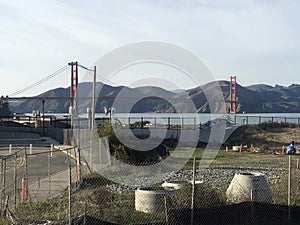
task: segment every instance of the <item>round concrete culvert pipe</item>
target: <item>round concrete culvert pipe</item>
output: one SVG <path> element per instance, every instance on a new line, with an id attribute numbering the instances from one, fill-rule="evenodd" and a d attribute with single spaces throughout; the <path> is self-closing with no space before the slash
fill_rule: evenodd
<path id="1" fill-rule="evenodd" d="M 235 174 L 226 192 L 227 201 L 231 203 L 236 203 L 248 201 L 253 201 L 271 203 L 272 201 L 272 194 L 268 183 L 264 175 L 264 174 L 256 172 L 251 172 L 247 173 L 241 173 Z"/>
<path id="2" fill-rule="evenodd" d="M 166 190 L 163 188 L 159 189 L 147 188 L 142 188 L 135 191 L 135 207 L 136 211 L 139 211 L 147 213 L 162 212 L 164 211 L 165 198 L 164 197 L 173 193 L 175 191 L 171 190 Z"/>
<path id="3" fill-rule="evenodd" d="M 188 185 L 188 182 L 184 181 L 171 181 L 167 182 L 167 181 L 163 183 L 162 183 L 161 187 L 167 190 L 179 190 Z"/>

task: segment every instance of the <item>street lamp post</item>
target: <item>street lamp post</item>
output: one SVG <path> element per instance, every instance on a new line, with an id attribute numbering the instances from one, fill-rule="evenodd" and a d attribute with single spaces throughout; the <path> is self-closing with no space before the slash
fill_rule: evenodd
<path id="1" fill-rule="evenodd" d="M 43 128 L 43 134 L 45 134 L 45 123 L 44 125 L 45 118 L 44 107 L 45 101 L 46 100 L 42 99 L 42 106 L 43 116 L 43 120 L 42 124 Z"/>

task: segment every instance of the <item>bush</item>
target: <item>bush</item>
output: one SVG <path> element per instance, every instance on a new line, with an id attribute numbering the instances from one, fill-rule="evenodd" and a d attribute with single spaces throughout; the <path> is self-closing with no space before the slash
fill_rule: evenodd
<path id="1" fill-rule="evenodd" d="M 297 125 L 292 123 L 284 122 L 279 122 L 265 121 L 267 122 L 263 122 L 257 125 L 258 127 L 259 128 L 264 130 L 268 130 L 268 128 L 293 128 L 297 127 Z"/>
<path id="2" fill-rule="evenodd" d="M 145 162 L 154 163 L 158 162 L 160 158 L 158 153 L 156 149 L 151 150 L 147 151 L 139 151 L 129 148 L 120 142 L 115 133 L 114 132 L 113 125 L 108 121 L 104 121 L 98 129 L 98 133 L 99 137 L 108 137 L 110 150 L 111 155 L 115 156 L 118 160 L 128 163 L 141 163 Z M 148 121 L 144 121 L 145 124 Z"/>
<path id="3" fill-rule="evenodd" d="M 220 193 L 219 193 L 215 190 L 209 187 L 207 187 L 202 184 L 196 184 L 195 186 L 194 199 L 194 208 L 207 208 L 217 206 L 224 205 L 226 201 L 225 197 Z M 173 196 L 171 196 L 171 207 L 177 208 L 188 209 L 191 207 L 192 189 L 192 184 L 188 184 L 178 191 L 178 193 Z"/>

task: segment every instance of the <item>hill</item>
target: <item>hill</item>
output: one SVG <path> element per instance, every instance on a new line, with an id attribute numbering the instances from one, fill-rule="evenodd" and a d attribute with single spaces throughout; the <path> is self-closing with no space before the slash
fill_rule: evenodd
<path id="1" fill-rule="evenodd" d="M 118 106 L 117 112 L 132 112 L 136 113 L 155 112 L 190 112 L 210 113 L 211 111 L 225 113 L 224 106 L 221 104 L 220 97 L 217 91 L 219 87 L 222 95 L 226 102 L 225 107 L 228 112 L 230 95 L 229 91 L 230 83 L 227 81 L 214 81 L 189 90 L 176 92 L 165 90 L 161 88 L 151 86 L 132 88 L 121 86 L 114 87 L 101 83 L 97 83 L 97 90 L 102 90 L 97 92 L 96 112 L 103 112 L 104 107 L 111 107 L 113 104 Z M 256 113 L 295 113 L 300 112 L 300 85 L 294 84 L 287 87 L 277 85 L 273 87 L 269 85 L 261 84 L 244 87 L 237 84 L 237 112 Z M 45 101 L 45 112 L 66 113 L 69 111 L 69 88 L 58 88 L 45 92 L 37 97 L 53 97 L 53 100 L 49 100 Z M 78 104 L 80 112 L 86 112 L 86 108 L 91 107 L 92 83 L 80 83 L 78 87 Z M 31 112 L 34 110 L 38 110 L 42 111 L 42 101 L 30 100 L 15 102 L 10 104 L 11 111 L 20 113 Z M 192 107 L 186 103 L 192 98 L 193 103 Z M 207 99 L 211 99 L 209 104 Z"/>
<path id="2" fill-rule="evenodd" d="M 295 125 L 291 124 L 279 123 L 263 123 L 256 125 L 243 125 L 237 128 L 232 134 L 226 141 L 225 145 L 229 146 L 238 145 L 243 144 L 241 145 L 246 145 L 250 146 L 252 144 L 256 149 L 263 150 L 273 150 L 280 151 L 283 145 L 286 147 L 288 145 L 293 141 L 295 141 L 296 150 L 300 150 L 300 143 L 298 142 L 298 138 L 300 134 L 300 126 Z"/>

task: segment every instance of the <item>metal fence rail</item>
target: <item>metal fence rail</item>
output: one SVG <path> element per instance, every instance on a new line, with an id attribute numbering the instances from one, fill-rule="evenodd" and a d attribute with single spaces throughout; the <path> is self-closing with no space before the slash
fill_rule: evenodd
<path id="1" fill-rule="evenodd" d="M 68 210 L 71 206 L 72 194 L 79 186 L 81 182 L 81 170 L 79 149 L 74 147 L 66 149 L 62 152 L 49 146 L 48 148 L 43 147 L 29 148 L 23 148 L 15 150 L 8 150 L 13 152 L 8 155 L 4 155 L 4 151 L 0 157 L 0 166 L 1 210 L 2 214 L 9 215 L 11 222 L 18 224 L 29 224 L 33 221 L 61 220 L 65 223 L 72 219 L 71 210 L 68 214 Z"/>
<path id="2" fill-rule="evenodd" d="M 152 184 L 146 183 L 156 174 L 150 174 L 136 177 L 144 169 L 151 165 L 147 162 L 135 164 L 135 172 L 131 173 L 127 171 L 116 171 L 114 163 L 104 165 L 96 158 L 102 154 L 93 154 L 91 161 L 88 154 L 86 160 L 83 151 L 76 147 L 67 148 L 59 150 L 49 147 L 38 147 L 17 149 L 13 148 L 10 155 L 8 150 L 1 150 L 0 167 L 1 211 L 4 219 L 3 224 L 145 224 L 244 224 L 298 224 L 300 212 L 300 176 L 299 155 L 277 155 L 255 152 L 247 152 L 219 151 L 219 157 L 208 168 L 201 168 L 197 166 L 201 156 L 190 159 L 183 168 L 165 175 L 165 182 Z M 271 190 L 272 197 L 270 202 L 260 202 L 255 196 L 255 190 L 249 190 L 243 186 L 244 201 L 238 202 L 230 202 L 226 192 L 235 175 L 235 174 L 263 173 Z M 132 186 L 127 182 L 112 182 L 108 177 L 118 177 L 120 181 L 131 180 Z M 94 151 L 101 150 L 102 144 L 93 145 Z M 104 168 L 106 172 L 104 176 L 101 172 Z"/>

